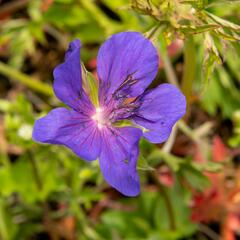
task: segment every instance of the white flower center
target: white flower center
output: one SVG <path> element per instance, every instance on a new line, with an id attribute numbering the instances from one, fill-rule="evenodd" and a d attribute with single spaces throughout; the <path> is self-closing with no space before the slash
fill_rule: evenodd
<path id="1" fill-rule="evenodd" d="M 92 119 L 96 122 L 99 129 L 102 129 L 105 124 L 106 124 L 106 119 L 105 121 L 103 111 L 99 106 L 97 109 L 96 107 L 96 111 L 95 113 L 92 117 Z"/>

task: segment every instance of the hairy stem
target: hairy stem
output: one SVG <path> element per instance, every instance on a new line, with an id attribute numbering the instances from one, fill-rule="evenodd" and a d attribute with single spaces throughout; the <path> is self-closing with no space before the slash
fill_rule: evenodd
<path id="1" fill-rule="evenodd" d="M 33 90 L 39 93 L 49 96 L 53 96 L 53 92 L 51 87 L 47 84 L 41 82 L 33 78 L 32 78 L 25 74 L 13 68 L 2 62 L 0 62 L 0 73 L 13 80 L 21 83 Z"/>
<path id="2" fill-rule="evenodd" d="M 173 128 L 169 138 L 168 138 L 167 142 L 163 145 L 162 150 L 162 151 L 166 153 L 170 153 L 175 141 L 177 135 L 178 129 L 178 125 L 176 124 Z"/>
<path id="3" fill-rule="evenodd" d="M 174 70 L 173 66 L 169 57 L 167 53 L 163 58 L 164 64 L 164 68 L 167 78 L 168 82 L 175 85 L 175 86 L 179 87 L 178 81 Z"/>

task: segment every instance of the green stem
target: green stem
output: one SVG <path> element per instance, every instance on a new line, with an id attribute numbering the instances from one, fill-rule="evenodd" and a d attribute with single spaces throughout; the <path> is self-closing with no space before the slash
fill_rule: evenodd
<path id="1" fill-rule="evenodd" d="M 193 38 L 192 36 L 187 36 L 189 37 L 185 40 L 184 51 L 184 69 L 183 74 L 182 85 L 181 87 L 184 94 L 186 97 L 188 103 L 191 96 L 194 78 L 195 78 L 196 62 L 196 51 Z"/>
<path id="2" fill-rule="evenodd" d="M 175 219 L 174 212 L 171 201 L 166 190 L 163 185 L 159 182 L 158 177 L 156 172 L 155 172 L 151 174 L 152 179 L 153 179 L 157 186 L 160 192 L 161 193 L 166 206 L 166 208 L 168 215 L 169 221 L 169 225 L 171 230 L 174 231 L 176 230 L 176 224 Z"/>
<path id="3" fill-rule="evenodd" d="M 33 176 L 35 180 L 36 185 L 39 191 L 41 191 L 43 188 L 43 183 L 42 183 L 40 175 L 37 164 L 33 155 L 29 150 L 28 154 L 30 162 L 32 166 L 33 174 Z"/>
<path id="4" fill-rule="evenodd" d="M 13 68 L 2 62 L 0 62 L 0 73 L 13 80 L 16 81 L 20 82 L 31 89 L 39 93 L 49 96 L 53 96 L 53 91 L 51 87 L 47 84 L 41 82 L 33 78 L 32 78 L 25 74 Z"/>

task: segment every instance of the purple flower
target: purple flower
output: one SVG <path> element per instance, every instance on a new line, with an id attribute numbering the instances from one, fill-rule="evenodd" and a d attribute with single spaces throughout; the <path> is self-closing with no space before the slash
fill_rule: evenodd
<path id="1" fill-rule="evenodd" d="M 152 90 L 146 90 L 157 74 L 159 61 L 157 52 L 150 41 L 137 32 L 124 32 L 114 35 L 101 46 L 97 60 L 97 69 L 99 80 L 99 106 L 94 106 L 82 85 L 82 78 L 80 58 L 81 43 L 78 39 L 71 42 L 65 56 L 65 62 L 55 68 L 54 73 L 54 91 L 57 97 L 71 108 L 57 108 L 53 110 L 46 116 L 36 121 L 34 126 L 33 137 L 36 141 L 45 143 L 65 145 L 80 157 L 88 161 L 99 159 L 100 168 L 106 181 L 123 194 L 127 196 L 137 196 L 140 191 L 139 179 L 136 168 L 139 151 L 138 143 L 142 136 L 153 143 L 161 143 L 167 140 L 174 124 L 184 115 L 186 106 L 185 98 L 177 88 L 170 84 L 163 84 Z M 131 120 L 133 125 L 122 127 L 116 125 L 119 121 Z"/>

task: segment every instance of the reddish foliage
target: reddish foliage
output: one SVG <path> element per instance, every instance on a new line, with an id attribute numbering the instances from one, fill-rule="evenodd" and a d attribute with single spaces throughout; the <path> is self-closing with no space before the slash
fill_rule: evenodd
<path id="1" fill-rule="evenodd" d="M 208 223 L 212 221 L 217 221 L 221 225 L 221 229 L 222 235 L 224 240 L 235 240 L 235 234 L 239 232 L 240 226 L 240 169 L 234 169 L 230 163 L 225 165 L 225 170 L 220 173 L 204 173 L 209 178 L 211 183 L 211 187 L 200 193 L 198 192 L 194 192 L 192 207 L 192 220 L 196 222 L 201 222 Z M 230 152 L 223 142 L 219 136 L 215 136 L 213 140 L 213 144 L 211 148 L 212 157 L 212 161 L 221 162 L 225 160 L 230 156 Z M 195 154 L 195 160 L 199 162 L 204 162 L 205 160 L 198 148 Z M 226 180 L 231 176 L 231 182 Z"/>
<path id="2" fill-rule="evenodd" d="M 228 155 L 228 151 L 226 147 L 219 136 L 215 136 L 213 139 L 212 156 L 213 160 L 217 162 L 220 162 L 226 159 L 229 154 Z"/>
<path id="3" fill-rule="evenodd" d="M 218 221 L 222 214 L 222 212 L 224 205 L 224 194 L 221 189 L 219 184 L 220 182 L 218 178 L 219 176 L 214 176 L 214 174 L 211 178 L 209 173 L 208 175 L 212 183 L 212 186 L 204 192 L 198 192 L 194 193 L 193 201 L 192 206 L 192 215 L 191 217 L 194 222 L 203 222 L 205 223 L 213 221 Z"/>
<path id="4" fill-rule="evenodd" d="M 47 11 L 52 4 L 53 4 L 54 0 L 43 0 L 41 4 L 41 9 L 43 12 Z"/>
<path id="5" fill-rule="evenodd" d="M 165 166 L 160 167 L 159 172 L 158 170 L 159 174 L 159 180 L 164 186 L 169 187 L 173 186 L 174 182 L 173 174 L 172 173 L 170 169 L 168 168 L 170 167 L 168 167 L 164 165 Z"/>

